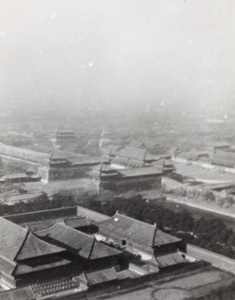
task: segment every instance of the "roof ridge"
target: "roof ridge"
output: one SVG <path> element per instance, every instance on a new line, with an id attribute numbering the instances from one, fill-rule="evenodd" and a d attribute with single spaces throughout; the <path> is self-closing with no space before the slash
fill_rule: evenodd
<path id="1" fill-rule="evenodd" d="M 155 228 L 156 224 L 157 223 L 152 224 L 139 220 L 131 217 L 124 214 L 122 214 L 117 211 L 116 212 L 111 218 L 115 217 L 116 215 L 119 216 L 123 216 L 127 218 L 127 219 L 134 220 L 136 222 L 143 224 L 149 225 Z"/>
<path id="2" fill-rule="evenodd" d="M 39 231 L 35 232 L 36 236 L 38 232 L 40 235 L 41 231 L 42 233 L 47 231 L 48 230 L 52 229 L 53 227 L 60 226 L 68 229 L 82 235 L 86 237 L 88 237 L 92 239 L 92 236 L 81 231 L 75 229 L 69 226 L 64 223 L 59 223 L 59 222 L 50 227 L 46 229 Z"/>
<path id="3" fill-rule="evenodd" d="M 0 258 L 1 258 L 11 264 L 16 266 L 16 262 L 8 259 L 8 258 L 0 254 Z"/>
<path id="4" fill-rule="evenodd" d="M 57 225 L 57 224 L 69 229 L 70 230 L 80 234 L 84 236 L 92 238 L 92 236 L 81 231 L 75 229 L 65 224 L 59 223 L 55 224 Z"/>
<path id="5" fill-rule="evenodd" d="M 90 250 L 88 255 L 88 259 L 90 259 L 92 253 L 96 242 L 96 238 L 94 237 L 93 236 L 92 246 L 91 244 Z"/>
<path id="6" fill-rule="evenodd" d="M 24 244 L 29 233 L 28 229 L 25 228 L 11 221 L 8 221 L 10 220 L 3 218 L 5 217 L 0 217 L 0 219 L 1 221 L 9 224 L 9 226 L 16 228 L 20 230 L 25 233 L 25 234 L 22 241 L 21 245 L 19 245 L 19 247 L 14 257 L 13 256 L 13 260 L 15 260 L 23 246 L 23 244 Z M 9 261 L 8 258 L 7 260 Z"/>
<path id="7" fill-rule="evenodd" d="M 46 241 L 45 241 L 37 236 L 33 233 L 28 233 L 31 235 L 39 241 L 44 244 L 48 245 L 53 246 L 62 250 L 66 250 L 64 248 L 50 243 Z"/>
<path id="8" fill-rule="evenodd" d="M 22 243 L 17 252 L 14 258 L 14 260 L 17 260 L 17 258 L 25 243 L 27 238 L 28 238 L 29 234 L 29 232 L 27 228 L 27 232 Z"/>
<path id="9" fill-rule="evenodd" d="M 2 216 L 0 216 L 0 220 L 5 220 L 2 222 L 7 222 L 13 226 L 17 228 L 19 228 L 23 231 L 26 230 L 24 231 L 29 231 L 27 229 L 17 224 Z M 15 215 L 17 215 L 16 213 Z"/>
<path id="10" fill-rule="evenodd" d="M 37 231 L 35 231 L 36 236 L 38 232 L 39 234 L 47 231 L 50 229 L 51 229 L 56 226 L 58 226 L 56 225 L 60 223 L 56 223 L 54 224 L 50 227 Z"/>

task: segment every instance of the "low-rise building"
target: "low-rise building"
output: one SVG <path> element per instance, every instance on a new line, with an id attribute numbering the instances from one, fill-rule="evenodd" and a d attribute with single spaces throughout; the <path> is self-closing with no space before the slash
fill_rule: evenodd
<path id="1" fill-rule="evenodd" d="M 148 261 L 157 268 L 160 269 L 187 262 L 183 256 L 177 251 L 185 251 L 185 245 L 181 239 L 172 236 L 163 232 L 157 228 L 157 224 L 152 225 L 132 218 L 117 212 L 114 216 L 104 221 L 95 224 L 98 228 L 97 239 L 101 240 L 105 243 L 113 245 L 121 249 L 131 253 L 137 256 L 144 261 Z"/>

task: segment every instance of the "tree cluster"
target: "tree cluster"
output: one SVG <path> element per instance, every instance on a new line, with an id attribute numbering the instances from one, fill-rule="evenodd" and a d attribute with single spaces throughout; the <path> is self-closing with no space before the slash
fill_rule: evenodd
<path id="1" fill-rule="evenodd" d="M 233 258 L 235 258 L 235 233 L 232 229 L 228 229 L 222 220 L 214 218 L 210 219 L 201 218 L 197 220 L 187 211 L 179 212 L 176 213 L 159 205 L 146 201 L 139 195 L 128 199 L 117 197 L 110 201 L 105 202 L 101 202 L 97 200 L 87 201 L 85 204 L 86 207 L 111 216 L 117 211 L 125 214 L 129 216 L 152 224 L 157 223 L 159 229 L 166 231 L 185 240 L 187 242 L 214 252 Z"/>
<path id="2" fill-rule="evenodd" d="M 186 242 L 229 257 L 235 259 L 235 232 L 232 230 L 227 228 L 221 219 L 207 219 L 203 218 L 196 220 L 188 211 L 178 212 L 177 213 L 150 202 L 144 199 L 140 195 L 129 198 L 119 197 L 113 197 L 111 200 L 109 193 L 105 200 L 101 201 L 95 196 L 85 195 L 80 204 L 88 208 L 107 215 L 112 216 L 117 211 L 139 220 L 153 224 L 157 223 L 159 229 L 184 239 Z M 0 215 L 18 214 L 33 211 L 47 210 L 50 209 L 77 205 L 77 202 L 74 196 L 69 194 L 55 194 L 50 201 L 46 193 L 42 193 L 41 195 L 26 203 L 22 202 L 17 203 L 11 206 L 4 204 L 0 204 Z"/>

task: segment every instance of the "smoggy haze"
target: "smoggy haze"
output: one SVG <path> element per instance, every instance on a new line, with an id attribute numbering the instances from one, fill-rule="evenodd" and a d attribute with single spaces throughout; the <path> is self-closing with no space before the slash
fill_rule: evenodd
<path id="1" fill-rule="evenodd" d="M 234 94 L 235 60 L 235 4 L 233 0 L 148 0 L 121 0 L 117 1 L 101 0 L 70 0 L 28 1 L 0 0 L 0 103 L 38 103 L 45 105 L 66 104 L 79 111 L 81 106 L 99 106 L 104 104 L 110 108 L 119 107 L 142 107 L 150 103 L 161 105 L 184 103 L 207 108 L 218 105 L 226 107 L 226 104 L 235 102 Z"/>

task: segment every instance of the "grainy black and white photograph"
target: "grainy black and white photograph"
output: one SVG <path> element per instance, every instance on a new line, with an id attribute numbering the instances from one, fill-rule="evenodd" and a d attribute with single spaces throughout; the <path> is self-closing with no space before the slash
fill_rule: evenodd
<path id="1" fill-rule="evenodd" d="M 0 0 L 0 300 L 211 300 L 235 300 L 235 0 L 229 0 L 33 0 Z"/>

